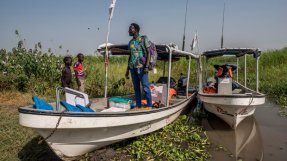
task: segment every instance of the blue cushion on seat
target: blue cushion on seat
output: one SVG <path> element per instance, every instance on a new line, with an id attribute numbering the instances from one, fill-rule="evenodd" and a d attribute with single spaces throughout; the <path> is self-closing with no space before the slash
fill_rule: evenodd
<path id="1" fill-rule="evenodd" d="M 35 108 L 37 109 L 46 110 L 53 110 L 53 107 L 51 105 L 37 97 L 38 96 L 32 96 L 32 98 L 35 104 Z"/>
<path id="2" fill-rule="evenodd" d="M 65 107 L 68 111 L 75 112 L 81 112 L 83 111 L 79 108 L 70 104 L 63 100 L 62 101 L 61 99 L 60 104 Z"/>
<path id="3" fill-rule="evenodd" d="M 96 112 L 90 108 L 85 107 L 81 105 L 77 104 L 76 106 L 82 110 L 84 112 Z"/>

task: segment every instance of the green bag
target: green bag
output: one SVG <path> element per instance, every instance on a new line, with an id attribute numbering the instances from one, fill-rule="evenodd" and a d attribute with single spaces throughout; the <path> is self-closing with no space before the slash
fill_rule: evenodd
<path id="1" fill-rule="evenodd" d="M 131 103 L 132 101 L 130 99 L 118 97 L 113 97 L 109 98 L 110 103 L 111 102 L 122 103 Z"/>

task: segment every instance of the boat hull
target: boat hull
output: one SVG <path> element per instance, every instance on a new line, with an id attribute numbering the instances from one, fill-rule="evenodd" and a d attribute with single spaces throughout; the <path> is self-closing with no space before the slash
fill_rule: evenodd
<path id="1" fill-rule="evenodd" d="M 51 134 L 61 116 L 61 120 L 57 129 L 53 135 L 49 138 L 46 141 L 53 151 L 60 157 L 72 157 L 81 155 L 122 140 L 146 134 L 160 129 L 175 120 L 188 105 L 195 95 L 186 99 L 172 106 L 147 111 L 127 112 L 117 112 L 109 113 L 105 112 L 87 113 L 61 113 L 41 111 L 25 107 L 19 109 L 19 121 L 21 125 L 32 128 L 44 138 Z"/>

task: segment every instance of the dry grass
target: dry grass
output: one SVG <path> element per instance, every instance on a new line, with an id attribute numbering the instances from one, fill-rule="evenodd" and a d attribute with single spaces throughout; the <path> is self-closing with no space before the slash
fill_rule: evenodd
<path id="1" fill-rule="evenodd" d="M 32 94 L 26 93 L 21 93 L 17 91 L 8 91 L 4 92 L 0 92 L 0 107 L 19 107 L 31 104 L 33 103 L 31 97 L 32 99 Z"/>
<path id="2" fill-rule="evenodd" d="M 13 110 L 13 111 L 19 107 L 20 107 L 33 104 L 32 98 L 33 94 L 29 93 L 22 93 L 18 91 L 6 91 L 4 92 L 0 92 L 0 109 L 4 110 L 5 109 Z M 41 98 L 49 102 L 52 100 L 54 100 L 55 99 L 49 96 L 38 96 Z"/>

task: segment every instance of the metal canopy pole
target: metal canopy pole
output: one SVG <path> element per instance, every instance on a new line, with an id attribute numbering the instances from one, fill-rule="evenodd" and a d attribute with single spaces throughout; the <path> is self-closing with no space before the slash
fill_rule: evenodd
<path id="1" fill-rule="evenodd" d="M 239 71 L 238 73 L 239 67 L 239 58 L 237 58 L 237 69 L 236 73 L 237 77 L 237 83 L 238 81 L 238 75 Z"/>
<path id="2" fill-rule="evenodd" d="M 164 61 L 163 76 L 164 78 L 165 75 L 165 71 L 166 65 L 166 61 Z"/>
<path id="3" fill-rule="evenodd" d="M 198 71 L 200 72 L 197 73 L 198 77 L 199 81 L 198 79 L 199 84 L 197 85 L 199 85 L 199 89 L 197 90 L 201 91 L 203 86 L 202 87 L 203 72 L 202 61 L 202 57 L 200 54 L 199 59 L 197 62 L 198 63 L 197 67 L 198 65 Z"/>
<path id="4" fill-rule="evenodd" d="M 168 47 L 169 51 L 169 62 L 168 77 L 167 92 L 166 103 L 166 107 L 170 106 L 169 105 L 169 92 L 170 84 L 171 70 L 171 63 L 172 55 L 172 51 L 170 47 Z"/>
<path id="5" fill-rule="evenodd" d="M 191 62 L 191 56 L 189 56 L 189 62 L 188 69 L 187 80 L 186 93 L 186 99 L 188 96 L 189 82 L 190 78 L 190 74 Z"/>
<path id="6" fill-rule="evenodd" d="M 206 58 L 205 65 L 204 64 L 205 72 L 204 70 L 205 74 L 205 78 L 203 79 L 205 79 L 205 83 L 208 83 L 207 82 L 207 70 L 208 58 Z M 205 85 L 206 85 L 207 84 L 205 84 Z"/>
<path id="7" fill-rule="evenodd" d="M 261 57 L 256 57 L 256 92 L 259 92 L 259 58 Z"/>
<path id="8" fill-rule="evenodd" d="M 244 80 L 245 84 L 245 87 L 247 87 L 247 67 L 246 69 L 247 63 L 247 57 L 245 53 L 244 57 L 245 61 L 245 70 L 244 68 L 245 72 L 245 82 Z"/>

